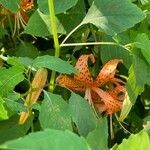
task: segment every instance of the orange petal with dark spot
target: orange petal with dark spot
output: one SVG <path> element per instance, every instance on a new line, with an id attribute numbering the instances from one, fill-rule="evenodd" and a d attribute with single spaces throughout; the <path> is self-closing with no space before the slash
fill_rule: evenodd
<path id="1" fill-rule="evenodd" d="M 74 91 L 83 92 L 85 92 L 86 87 L 84 86 L 85 85 L 80 82 L 76 80 L 72 77 L 70 77 L 66 75 L 61 75 L 57 77 L 56 82 L 57 83 L 63 87 L 68 88 Z"/>
<path id="2" fill-rule="evenodd" d="M 121 110 L 122 104 L 122 102 L 118 101 L 117 101 L 110 95 L 106 92 L 101 89 L 96 87 L 92 87 L 92 90 L 98 94 L 101 99 L 104 103 L 107 109 L 107 114 L 111 115 L 112 114 Z"/>
<path id="3" fill-rule="evenodd" d="M 118 63 L 122 63 L 123 61 L 119 59 L 113 59 L 115 60 L 111 60 L 105 64 L 103 68 L 101 70 L 99 74 L 96 79 L 96 83 L 99 87 L 100 86 L 106 83 L 112 79 L 114 78 L 116 71 L 116 70 Z"/>
<path id="4" fill-rule="evenodd" d="M 84 82 L 84 84 L 86 84 L 88 86 L 93 84 L 93 79 L 88 68 L 88 58 L 90 58 L 91 62 L 94 63 L 95 61 L 94 55 L 92 54 L 88 55 L 84 55 L 80 56 L 80 57 L 77 62 L 75 67 L 78 71 L 79 70 L 80 73 L 76 75 L 74 75 L 74 78 L 79 81 Z"/>

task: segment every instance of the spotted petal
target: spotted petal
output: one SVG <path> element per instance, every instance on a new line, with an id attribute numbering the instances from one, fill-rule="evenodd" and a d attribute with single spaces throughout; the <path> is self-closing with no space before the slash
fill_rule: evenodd
<path id="1" fill-rule="evenodd" d="M 101 99 L 101 101 L 103 101 L 107 110 L 106 109 L 107 114 L 111 115 L 112 114 L 121 110 L 122 104 L 122 102 L 118 101 L 117 101 L 108 93 L 99 88 L 95 87 L 93 87 L 92 90 L 98 94 Z M 98 107 L 98 104 L 97 105 Z"/>
<path id="2" fill-rule="evenodd" d="M 122 63 L 122 60 L 118 59 L 113 59 L 115 60 L 111 60 L 105 64 L 103 68 L 101 70 L 99 74 L 96 79 L 96 83 L 99 87 L 100 86 L 110 81 L 112 80 L 110 79 L 113 79 L 115 75 L 116 71 L 116 70 L 118 63 Z"/>
<path id="3" fill-rule="evenodd" d="M 80 73 L 76 75 L 74 75 L 74 78 L 79 81 L 82 82 L 88 86 L 92 85 L 93 83 L 93 79 L 88 68 L 88 58 L 90 58 L 91 62 L 94 63 L 95 61 L 93 54 L 89 54 L 91 55 L 84 55 L 80 56 L 80 57 L 77 62 L 75 67 L 78 71 L 79 70 Z"/>
<path id="4" fill-rule="evenodd" d="M 65 75 L 61 75 L 57 77 L 56 82 L 57 83 L 63 87 L 68 88 L 74 91 L 81 92 L 85 92 L 86 87 L 84 86 L 85 85 L 76 80 L 72 77 Z"/>

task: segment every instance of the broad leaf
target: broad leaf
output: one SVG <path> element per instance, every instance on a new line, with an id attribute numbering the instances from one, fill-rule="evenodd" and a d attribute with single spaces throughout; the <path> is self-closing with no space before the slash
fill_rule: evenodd
<path id="1" fill-rule="evenodd" d="M 19 67 L 10 67 L 9 69 L 3 68 L 0 69 L 0 95 L 4 96 L 5 94 L 5 97 L 8 92 L 13 90 L 16 85 L 24 79 L 23 72 L 23 70 L 18 68 Z"/>
<path id="2" fill-rule="evenodd" d="M 130 98 L 127 92 L 126 91 L 125 97 L 121 111 L 121 113 L 119 117 L 119 121 L 121 121 L 121 122 L 126 118 L 130 111 L 132 106 L 132 104 L 130 100 Z M 137 94 L 139 94 L 138 92 Z"/>
<path id="3" fill-rule="evenodd" d="M 84 1 L 82 0 L 78 0 L 77 4 L 72 8 L 65 13 L 59 14 L 58 13 L 57 17 L 63 26 L 66 32 L 68 33 L 72 30 L 82 21 L 86 14 Z M 81 35 L 81 34 L 84 32 L 80 33 L 80 37 Z M 83 28 L 85 29 L 85 25 Z M 69 19 L 69 24 L 68 22 Z"/>
<path id="4" fill-rule="evenodd" d="M 128 51 L 124 49 L 117 46 L 112 46 L 108 45 L 110 46 L 102 46 L 101 49 L 100 54 L 101 52 L 101 57 L 103 64 L 107 62 L 112 59 L 121 59 L 123 60 L 123 64 L 127 67 L 125 68 L 129 68 L 131 64 L 131 57 Z"/>
<path id="5" fill-rule="evenodd" d="M 3 101 L 2 97 L 0 97 L 0 120 L 3 120 L 8 119 L 8 114 L 6 109 L 4 105 L 4 99 Z"/>
<path id="6" fill-rule="evenodd" d="M 51 30 L 51 26 L 50 19 L 49 15 L 45 15 L 41 12 L 38 9 L 30 18 L 28 23 L 26 27 L 25 26 L 25 30 L 24 32 L 28 34 L 30 34 L 36 36 L 42 37 L 43 36 L 48 36 L 52 34 Z M 63 27 L 57 19 L 57 29 L 58 33 L 63 33 L 64 35 L 65 31 Z"/>
<path id="7" fill-rule="evenodd" d="M 97 123 L 97 127 L 91 132 L 89 133 L 87 137 L 87 141 L 93 150 L 108 150 L 108 130 L 107 119 L 106 117 L 104 118 L 100 118 Z"/>
<path id="8" fill-rule="evenodd" d="M 6 8 L 13 12 L 14 13 L 16 13 L 18 11 L 19 5 L 21 0 L 0 0 L 0 4 L 1 4 Z"/>
<path id="9" fill-rule="evenodd" d="M 62 97 L 58 95 L 50 93 L 47 93 L 45 90 L 44 95 L 44 99 L 41 106 L 41 109 L 39 117 L 40 122 L 41 126 L 43 129 L 48 128 L 59 129 L 63 130 L 64 129 L 68 129 L 72 130 L 71 119 L 70 113 L 69 112 L 69 108 L 68 104 L 64 101 Z"/>
<path id="10" fill-rule="evenodd" d="M 144 89 L 138 85 L 137 86 L 135 74 L 133 68 L 133 66 L 131 66 L 129 71 L 129 75 L 126 85 L 127 90 L 128 94 L 129 97 L 132 104 L 133 106 L 135 102 L 139 94 L 140 95 L 143 91 Z"/>
<path id="11" fill-rule="evenodd" d="M 96 118 L 91 107 L 85 99 L 78 95 L 74 93 L 72 93 L 69 101 L 70 112 L 72 117 L 73 123 L 74 121 L 78 129 L 78 131 L 81 135 L 86 136 L 87 136 L 89 132 L 93 130 L 96 126 Z"/>
<path id="12" fill-rule="evenodd" d="M 76 4 L 78 0 L 68 0 L 70 1 L 66 0 L 61 1 L 63 0 L 54 0 L 55 12 L 55 14 L 59 14 L 64 12 L 71 8 L 72 7 Z M 48 4 L 48 0 L 41 0 L 43 1 L 39 0 L 38 1 L 38 5 L 40 10 L 46 14 L 49 14 Z"/>
<path id="13" fill-rule="evenodd" d="M 132 27 L 137 23 L 143 20 L 145 17 L 144 13 L 135 5 L 133 4 L 128 0 L 122 0 L 124 1 L 116 0 L 95 0 L 88 12 L 81 24 L 85 24 L 90 23 L 94 25 L 100 29 L 102 29 L 105 33 L 110 35 L 114 35 L 121 32 L 126 30 L 131 27 Z"/>
<path id="14" fill-rule="evenodd" d="M 18 122 L 19 118 L 15 116 L 13 117 L 12 117 L 8 120 L 0 121 L 0 143 L 4 143 L 3 142 L 17 138 L 18 138 L 25 135 L 29 129 L 31 125 L 31 119 L 30 119 L 26 122 L 27 123 L 23 125 L 19 125 Z"/>
<path id="15" fill-rule="evenodd" d="M 135 45 L 136 47 L 141 49 L 141 52 L 146 60 L 147 60 L 147 61 L 150 65 L 150 41 L 147 35 L 143 33 L 144 34 L 138 34 L 138 36 L 136 38 L 136 44 Z"/>
<path id="16" fill-rule="evenodd" d="M 42 68 L 42 67 L 50 69 L 61 73 L 65 73 L 69 74 L 73 73 L 77 73 L 77 72 L 74 68 L 73 66 L 72 66 L 68 63 L 64 61 L 59 58 L 53 56 L 45 55 L 46 56 L 41 56 L 36 58 L 33 62 L 33 67 L 38 68 Z"/>
<path id="17" fill-rule="evenodd" d="M 16 56 L 17 57 L 23 57 L 36 58 L 39 54 L 39 53 L 38 49 L 34 46 L 32 45 L 34 44 L 32 44 L 28 42 L 29 43 L 25 42 L 20 43 L 16 48 L 16 52 L 15 50 Z"/>
<path id="18" fill-rule="evenodd" d="M 137 150 L 135 149 L 140 150 L 146 150 L 150 149 L 150 141 L 148 133 L 145 131 L 143 130 L 137 134 L 134 135 L 133 133 L 128 139 L 124 139 L 122 143 L 116 148 L 114 149 L 117 150 L 133 150 L 133 149 Z"/>
<path id="19" fill-rule="evenodd" d="M 1 149 L 12 149 L 19 150 L 23 149 L 34 150 L 49 150 L 47 149 L 56 150 L 78 150 L 91 150 L 87 143 L 85 139 L 81 137 L 79 137 L 71 132 L 67 131 L 61 131 L 49 129 L 47 129 L 47 130 L 30 134 L 22 138 L 17 139 L 12 141 L 7 142 L 0 146 Z"/>
<path id="20" fill-rule="evenodd" d="M 150 79 L 149 81 L 150 77 L 150 64 L 148 64 L 148 63 L 143 56 L 140 50 L 136 49 L 135 49 L 132 51 L 133 55 L 133 67 L 135 75 L 136 83 L 136 84 L 142 88 L 144 88 L 145 83 L 146 84 L 150 85 Z"/>

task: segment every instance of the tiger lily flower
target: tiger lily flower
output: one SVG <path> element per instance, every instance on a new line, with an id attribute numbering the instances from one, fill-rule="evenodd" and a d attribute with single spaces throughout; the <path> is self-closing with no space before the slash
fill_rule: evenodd
<path id="1" fill-rule="evenodd" d="M 26 25 L 28 21 L 28 17 L 26 13 L 26 12 L 32 8 L 34 4 L 34 0 L 22 0 L 20 3 L 18 11 L 15 15 L 14 13 L 15 22 L 14 29 L 13 37 L 15 35 L 16 31 L 18 32 L 22 26 L 24 28 Z"/>
<path id="2" fill-rule="evenodd" d="M 72 76 L 68 75 L 61 75 L 57 77 L 56 82 L 61 86 L 68 88 L 73 91 L 78 92 L 85 93 L 85 97 L 89 102 L 89 103 L 94 105 L 98 110 L 100 112 L 106 112 L 106 114 L 111 115 L 116 112 L 120 111 L 122 106 L 125 95 L 126 90 L 124 81 L 116 77 L 115 77 L 117 65 L 123 61 L 119 59 L 113 59 L 106 63 L 100 71 L 97 77 L 94 79 L 90 73 L 89 69 L 88 68 L 88 60 L 89 58 L 93 64 L 95 60 L 93 53 L 89 55 L 82 55 L 78 60 L 75 67 L 80 73 Z"/>

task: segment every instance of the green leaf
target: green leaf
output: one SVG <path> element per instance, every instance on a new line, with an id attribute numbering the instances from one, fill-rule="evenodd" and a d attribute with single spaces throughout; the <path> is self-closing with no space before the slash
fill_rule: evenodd
<path id="1" fill-rule="evenodd" d="M 33 62 L 33 67 L 38 68 L 42 68 L 42 67 L 50 69 L 61 73 L 65 73 L 69 74 L 73 73 L 77 73 L 77 72 L 74 68 L 74 67 L 69 64 L 70 63 L 64 61 L 59 58 L 52 56 L 47 55 L 43 56 L 40 56 L 36 58 Z"/>
<path id="2" fill-rule="evenodd" d="M 61 1 L 63 0 L 54 0 L 55 12 L 55 14 L 59 14 L 65 12 L 66 11 L 75 5 L 77 5 L 75 4 L 79 1 L 77 0 L 68 0 L 70 1 L 66 0 Z M 46 14 L 49 14 L 48 3 L 48 1 L 46 0 L 41 0 L 43 1 L 39 0 L 37 1 L 38 3 L 39 9 Z"/>
<path id="3" fill-rule="evenodd" d="M 4 106 L 4 99 L 3 101 L 2 97 L 0 97 L 0 120 L 3 120 L 8 119 L 8 115 L 7 111 Z"/>
<path id="4" fill-rule="evenodd" d="M 141 52 L 146 60 L 147 60 L 147 61 L 150 65 L 150 41 L 147 35 L 143 33 L 144 34 L 138 34 L 137 38 L 136 36 L 136 41 L 135 45 L 136 47 L 141 49 Z"/>
<path id="5" fill-rule="evenodd" d="M 0 4 L 1 4 L 6 8 L 13 12 L 14 13 L 16 13 L 18 10 L 20 3 L 21 0 L 0 0 Z"/>
<path id="6" fill-rule="evenodd" d="M 117 150 L 133 150 L 133 149 L 137 150 L 135 149 L 140 150 L 146 150 L 150 149 L 150 141 L 149 136 L 146 131 L 143 130 L 137 134 L 133 135 L 135 134 L 129 135 L 131 136 L 127 139 L 124 139 L 122 143 L 119 145 L 118 146 L 116 149 Z"/>
<path id="7" fill-rule="evenodd" d="M 16 53 L 15 51 L 16 55 L 14 56 L 19 57 L 25 57 L 36 58 L 39 54 L 39 53 L 38 49 L 34 46 L 32 45 L 34 44 L 27 42 L 29 43 L 25 42 L 21 42 L 16 48 Z"/>
<path id="8" fill-rule="evenodd" d="M 131 60 L 132 60 L 130 55 L 128 51 L 124 49 L 117 46 L 102 46 L 101 49 L 100 54 L 101 52 L 101 57 L 103 64 L 104 64 L 110 60 L 113 59 L 121 59 L 123 60 L 123 64 L 127 67 L 125 68 L 129 68 L 131 64 Z"/>
<path id="9" fill-rule="evenodd" d="M 150 77 L 150 64 L 148 64 L 148 63 L 143 56 L 140 50 L 139 49 L 135 49 L 132 51 L 133 55 L 133 67 L 135 75 L 136 80 L 136 84 L 142 88 L 144 88 L 145 83 L 146 84 L 150 85 L 150 79 L 149 81 Z"/>
<path id="10" fill-rule="evenodd" d="M 97 127 L 91 132 L 89 133 L 87 137 L 87 141 L 93 150 L 108 150 L 108 130 L 107 119 L 106 117 L 104 118 L 100 118 L 97 123 Z"/>
<path id="11" fill-rule="evenodd" d="M 31 125 L 31 119 L 27 119 L 29 120 L 23 125 L 19 125 L 18 122 L 19 118 L 15 116 L 12 117 L 8 120 L 0 121 L 0 143 L 7 142 L 5 141 L 11 140 L 17 138 L 18 138 L 25 135 L 29 129 Z"/>
<path id="12" fill-rule="evenodd" d="M 123 31 L 127 30 L 127 29 L 132 27 L 137 23 L 141 21 L 145 18 L 145 14 L 135 5 L 133 4 L 128 0 L 122 0 L 124 1 L 116 0 L 95 0 L 81 24 L 85 24 L 90 23 L 103 30 L 106 34 L 110 35 L 114 35 Z"/>
<path id="13" fill-rule="evenodd" d="M 44 99 L 41 106 L 41 109 L 39 117 L 40 122 L 41 126 L 43 129 L 50 128 L 64 130 L 64 129 L 68 129 L 72 130 L 71 119 L 71 117 L 69 111 L 69 107 L 67 103 L 65 102 L 61 96 L 55 94 L 49 93 L 45 91 L 44 94 Z"/>
<path id="14" fill-rule="evenodd" d="M 85 5 L 83 0 L 78 0 L 77 4 L 65 13 L 59 14 L 58 13 L 57 17 L 63 26 L 66 32 L 68 33 L 72 30 L 82 21 L 86 14 L 86 12 Z M 83 33 L 80 33 L 80 37 L 81 35 Z M 69 24 L 68 22 L 69 19 Z M 85 27 L 84 28 L 85 30 Z"/>
<path id="15" fill-rule="evenodd" d="M 35 11 L 33 15 L 30 18 L 26 27 L 25 26 L 25 30 L 24 32 L 28 34 L 30 34 L 36 36 L 42 37 L 43 36 L 50 36 L 48 35 L 52 34 L 51 28 L 50 17 L 49 15 L 45 15 L 41 12 L 38 10 L 36 11 Z M 63 27 L 57 19 L 57 32 L 60 33 L 65 34 L 65 31 Z"/>
<path id="16" fill-rule="evenodd" d="M 21 95 L 17 93 L 10 93 L 7 95 L 8 96 L 4 98 L 6 105 L 13 113 L 18 112 L 16 113 L 26 111 L 26 106 L 23 106 L 25 105 L 18 100 L 21 98 Z"/>
<path id="17" fill-rule="evenodd" d="M 126 91 L 124 102 L 123 100 L 123 104 L 120 115 L 118 120 L 121 122 L 126 118 L 130 111 L 132 106 L 132 104 L 130 100 L 130 98 L 127 92 Z M 138 94 L 139 94 L 139 93 L 138 92 Z"/>
<path id="18" fill-rule="evenodd" d="M 18 68 L 19 67 L 10 67 L 9 69 L 3 68 L 0 69 L 0 95 L 2 96 L 6 96 L 7 93 L 13 90 L 16 85 L 22 81 L 23 81 L 24 77 L 23 74 L 23 70 Z"/>
<path id="19" fill-rule="evenodd" d="M 70 96 L 69 103 L 70 111 L 72 118 L 73 121 L 76 125 L 78 129 L 78 131 L 81 135 L 86 136 L 87 136 L 89 132 L 93 130 L 96 126 L 96 118 L 91 107 L 85 99 L 78 95 L 74 93 L 71 93 L 71 98 Z"/>
<path id="20" fill-rule="evenodd" d="M 132 65 L 129 70 L 129 75 L 126 85 L 127 91 L 130 99 L 132 103 L 133 106 L 138 96 L 139 95 L 143 92 L 144 88 L 139 86 L 138 84 L 137 86 L 135 74 L 133 67 L 133 65 Z"/>
<path id="21" fill-rule="evenodd" d="M 17 139 L 12 141 L 7 142 L 0 146 L 1 149 L 10 149 L 21 150 L 25 149 L 32 150 L 49 150 L 47 149 L 56 150 L 91 150 L 87 143 L 85 139 L 76 135 L 69 131 L 61 131 L 49 129 L 47 129 L 47 130 L 30 134 L 22 138 Z"/>

